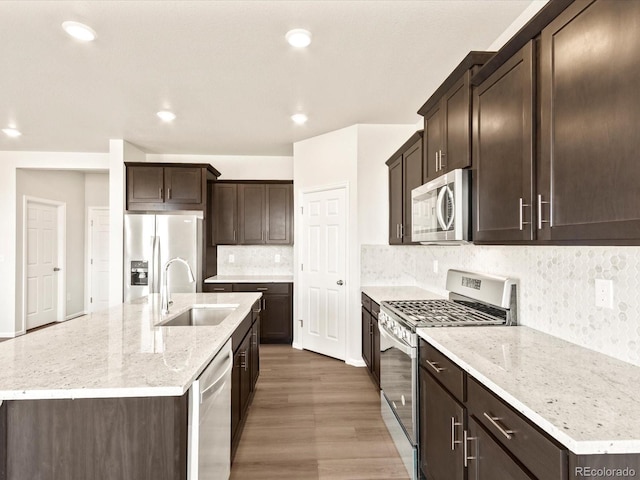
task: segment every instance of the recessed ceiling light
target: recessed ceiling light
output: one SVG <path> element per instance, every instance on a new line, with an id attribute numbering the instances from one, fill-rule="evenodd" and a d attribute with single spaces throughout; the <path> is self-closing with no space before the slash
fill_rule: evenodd
<path id="1" fill-rule="evenodd" d="M 290 45 L 297 48 L 303 48 L 308 46 L 311 42 L 311 34 L 309 31 L 302 29 L 293 29 L 286 33 L 285 37 Z"/>
<path id="2" fill-rule="evenodd" d="M 96 33 L 93 29 L 88 26 L 78 22 L 72 21 L 66 21 L 62 23 L 62 27 L 67 34 L 80 41 L 87 42 L 93 41 L 96 37 Z"/>
<path id="3" fill-rule="evenodd" d="M 299 125 L 301 125 L 307 122 L 308 118 L 304 113 L 298 113 L 293 115 L 292 114 L 291 118 L 293 122 Z"/>
<path id="4" fill-rule="evenodd" d="M 6 129 L 2 129 L 2 132 L 6 134 L 7 136 L 12 137 L 17 137 L 21 136 L 21 132 L 19 131 L 15 128 L 4 128 Z"/>
<path id="5" fill-rule="evenodd" d="M 174 120 L 176 116 L 173 112 L 166 110 L 162 111 L 157 112 L 157 116 L 162 120 L 166 122 L 170 122 Z"/>

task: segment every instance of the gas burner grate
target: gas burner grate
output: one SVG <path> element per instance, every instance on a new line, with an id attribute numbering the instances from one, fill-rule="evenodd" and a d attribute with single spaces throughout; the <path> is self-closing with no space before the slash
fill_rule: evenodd
<path id="1" fill-rule="evenodd" d="M 459 303 L 449 300 L 415 300 L 413 301 L 390 301 L 385 303 L 400 315 L 413 323 L 417 326 L 438 325 L 444 326 L 449 325 L 504 325 L 506 320 L 505 311 L 483 304 L 472 302 Z"/>

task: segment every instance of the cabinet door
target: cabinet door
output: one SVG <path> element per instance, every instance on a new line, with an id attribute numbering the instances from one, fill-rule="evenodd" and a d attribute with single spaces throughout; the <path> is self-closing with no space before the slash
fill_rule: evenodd
<path id="1" fill-rule="evenodd" d="M 264 300 L 264 309 L 262 313 L 262 321 L 260 335 L 260 339 L 261 343 L 292 343 L 292 300 L 291 295 L 273 294 L 268 294 L 263 296 Z"/>
<path id="2" fill-rule="evenodd" d="M 533 165 L 533 46 L 530 42 L 474 90 L 474 130 L 473 134 L 474 160 L 475 231 L 474 240 L 489 242 L 532 240 L 534 235 L 532 209 L 534 204 Z"/>
<path id="3" fill-rule="evenodd" d="M 194 167 L 164 167 L 165 197 L 165 203 L 170 204 L 180 204 L 199 205 L 202 203 L 203 191 L 202 169 Z"/>
<path id="4" fill-rule="evenodd" d="M 127 167 L 127 200 L 128 204 L 143 203 L 163 203 L 164 195 L 164 176 L 162 167 L 144 167 L 137 166 L 133 167 Z"/>
<path id="5" fill-rule="evenodd" d="M 426 113 L 424 121 L 425 125 L 423 143 L 424 143 L 423 162 L 423 183 L 434 179 L 442 174 L 440 167 L 440 154 L 442 150 L 443 140 L 443 131 L 444 113 L 441 102 Z"/>
<path id="6" fill-rule="evenodd" d="M 233 360 L 231 398 L 232 396 L 231 415 L 231 431 L 232 445 L 237 444 L 236 435 L 238 434 L 238 430 L 242 414 L 242 370 L 241 366 L 244 353 L 241 346 L 235 352 Z"/>
<path id="7" fill-rule="evenodd" d="M 420 367 L 419 371 L 420 387 L 420 413 L 419 417 L 420 425 L 420 466 L 423 472 L 429 480 L 464 480 L 463 434 L 465 410 L 424 368 Z M 504 477 L 495 476 L 493 480 Z"/>
<path id="8" fill-rule="evenodd" d="M 214 204 L 213 206 L 214 216 L 213 220 L 214 224 L 214 236 L 216 244 L 237 244 L 237 184 L 224 184 L 214 184 Z"/>
<path id="9" fill-rule="evenodd" d="M 412 190 L 422 185 L 422 169 L 423 165 L 422 150 L 422 139 L 420 139 L 403 154 L 403 180 L 404 186 L 403 225 L 400 232 L 402 239 L 402 243 L 407 244 L 411 244 L 412 225 L 411 216 L 411 209 L 412 205 L 411 194 Z"/>
<path id="10" fill-rule="evenodd" d="M 293 189 L 291 184 L 266 184 L 266 235 L 265 239 L 267 244 L 293 244 L 292 226 L 293 208 L 293 200 L 292 195 Z"/>
<path id="11" fill-rule="evenodd" d="M 372 372 L 375 380 L 378 387 L 380 386 L 380 334 L 378 322 L 376 318 L 372 316 L 372 329 L 373 333 L 372 346 Z"/>
<path id="12" fill-rule="evenodd" d="M 637 156 L 640 149 L 640 138 L 637 127 L 640 123 L 640 88 L 640 63 L 637 58 L 640 47 L 640 29 L 637 22 L 640 17 L 640 1 L 576 1 L 543 30 L 541 37 L 541 73 L 540 77 L 541 113 L 541 169 L 539 175 L 538 193 L 551 204 L 542 204 L 543 223 L 540 238 L 554 240 L 640 240 L 640 173 Z"/>
<path id="13" fill-rule="evenodd" d="M 361 322 L 362 334 L 361 332 L 362 340 L 362 356 L 365 363 L 370 371 L 372 371 L 372 333 L 371 314 L 362 306 L 362 318 Z"/>
<path id="14" fill-rule="evenodd" d="M 511 480 L 534 480 L 535 477 L 531 476 L 516 463 L 514 459 L 509 455 L 473 417 L 470 417 L 468 423 L 469 430 L 468 447 L 468 476 L 469 480 L 494 480 L 498 479 Z"/>
<path id="15" fill-rule="evenodd" d="M 252 354 L 251 342 L 252 336 L 250 331 L 245 337 L 239 349 L 240 355 L 240 362 L 239 366 L 240 372 L 240 404 L 241 417 L 242 419 L 245 415 L 249 405 L 251 391 L 253 390 L 252 385 L 252 374 L 251 370 Z"/>
<path id="16" fill-rule="evenodd" d="M 403 189 L 403 167 L 402 156 L 399 156 L 393 163 L 389 165 L 389 244 L 402 244 L 402 239 L 400 235 L 400 230 L 404 220 L 403 215 L 403 206 L 404 202 Z"/>
<path id="17" fill-rule="evenodd" d="M 257 382 L 259 375 L 259 355 L 260 335 L 260 331 L 261 319 L 259 313 L 258 316 L 252 327 L 251 334 L 251 390 L 255 391 Z"/>
<path id="18" fill-rule="evenodd" d="M 443 106 L 445 113 L 445 118 L 443 131 L 444 139 L 440 162 L 441 174 L 459 168 L 464 168 L 471 165 L 470 145 L 471 141 L 471 135 L 470 89 L 469 85 L 471 72 L 467 71 L 463 76 L 446 94 L 443 99 Z"/>
<path id="19" fill-rule="evenodd" d="M 238 184 L 238 244 L 244 244 L 253 245 L 265 243 L 265 184 Z"/>

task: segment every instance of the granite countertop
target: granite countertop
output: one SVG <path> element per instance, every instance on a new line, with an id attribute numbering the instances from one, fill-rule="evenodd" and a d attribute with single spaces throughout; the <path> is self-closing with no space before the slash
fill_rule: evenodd
<path id="1" fill-rule="evenodd" d="M 217 275 L 205 279 L 204 283 L 293 283 L 293 275 Z"/>
<path id="2" fill-rule="evenodd" d="M 253 303 L 260 298 L 261 293 L 172 293 L 173 304 L 168 315 L 160 314 L 159 295 L 155 294 L 124 304 L 49 327 L 0 343 L 0 400 L 67 398 L 98 398 L 152 396 L 180 396 L 185 393 L 251 310 Z M 211 304 L 238 304 L 236 309 L 218 326 L 194 326 L 158 327 L 158 323 L 176 316 L 193 306 Z"/>
<path id="3" fill-rule="evenodd" d="M 423 289 L 415 286 L 362 286 L 360 290 L 377 303 L 379 304 L 383 301 L 404 300 L 417 300 L 438 299 L 445 298 L 445 296 L 432 292 Z"/>
<path id="4" fill-rule="evenodd" d="M 493 392 L 575 454 L 626 453 L 640 453 L 640 398 L 638 391 L 640 368 L 605 355 L 523 326 L 505 327 L 419 328 L 418 334 Z"/>

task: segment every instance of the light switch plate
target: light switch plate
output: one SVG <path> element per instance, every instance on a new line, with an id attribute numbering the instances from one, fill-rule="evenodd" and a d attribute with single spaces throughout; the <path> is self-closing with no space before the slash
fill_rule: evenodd
<path id="1" fill-rule="evenodd" d="M 609 279 L 595 279 L 595 304 L 597 307 L 601 307 L 610 309 L 614 309 L 613 300 L 613 281 Z"/>
<path id="2" fill-rule="evenodd" d="M 228 262 L 230 263 L 234 263 L 235 262 L 235 258 L 234 254 L 229 254 L 228 258 Z"/>
<path id="3" fill-rule="evenodd" d="M 439 266 L 438 264 L 438 260 L 433 260 L 433 271 L 434 273 L 438 273 Z"/>
<path id="4" fill-rule="evenodd" d="M 275 254 L 274 262 L 276 263 L 280 263 L 281 259 L 281 256 L 279 254 Z"/>

